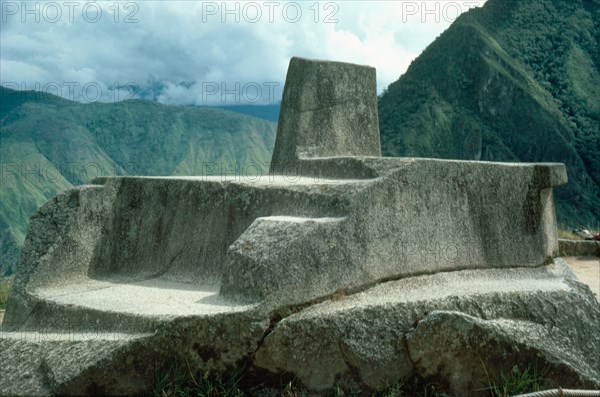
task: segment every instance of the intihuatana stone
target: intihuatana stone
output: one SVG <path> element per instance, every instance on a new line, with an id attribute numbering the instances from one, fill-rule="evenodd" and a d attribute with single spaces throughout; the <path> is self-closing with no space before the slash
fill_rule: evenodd
<path id="1" fill-rule="evenodd" d="M 65 192 L 45 204 L 31 219 L 0 339 L 0 395 L 94 394 L 143 394 L 152 388 L 156 364 L 169 359 L 187 363 L 191 371 L 243 371 L 261 375 L 254 382 L 288 373 L 312 391 L 322 392 L 337 384 L 377 391 L 415 376 L 443 380 L 456 395 L 476 395 L 484 373 L 494 378 L 513 366 L 524 367 L 536 358 L 559 386 L 600 386 L 600 307 L 589 289 L 577 281 L 559 259 L 552 188 L 567 182 L 563 164 L 519 164 L 380 157 L 374 69 L 366 66 L 292 58 L 288 72 L 271 171 L 252 179 L 216 177 L 128 177 L 100 178 Z"/>
<path id="2" fill-rule="evenodd" d="M 294 57 L 290 60 L 283 96 L 284 104 L 281 108 L 276 141 L 270 171 L 276 174 L 288 173 L 299 175 L 304 173 L 305 165 L 299 160 L 340 156 L 372 156 L 381 157 L 381 150 L 377 107 L 376 84 L 376 70 L 371 67 L 338 62 L 312 60 Z M 360 177 L 349 173 L 348 177 Z"/>

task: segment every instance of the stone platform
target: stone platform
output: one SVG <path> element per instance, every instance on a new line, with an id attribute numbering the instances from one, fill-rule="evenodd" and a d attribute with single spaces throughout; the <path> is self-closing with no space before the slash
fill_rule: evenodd
<path id="1" fill-rule="evenodd" d="M 146 177 L 101 178 L 65 192 L 45 204 L 31 219 L 0 339 L 0 395 L 94 394 L 145 394 L 152 387 L 157 363 L 174 357 L 199 372 L 244 371 L 256 381 L 290 373 L 310 390 L 321 394 L 338 383 L 376 392 L 414 376 L 439 379 L 456 395 L 478 395 L 486 375 L 497 379 L 516 365 L 541 364 L 559 387 L 600 387 L 600 307 L 589 289 L 574 277 L 558 256 L 552 187 L 568 182 L 563 164 L 517 164 L 381 157 L 375 95 L 375 69 L 363 66 L 293 58 L 288 73 L 271 169 L 258 176 Z"/>

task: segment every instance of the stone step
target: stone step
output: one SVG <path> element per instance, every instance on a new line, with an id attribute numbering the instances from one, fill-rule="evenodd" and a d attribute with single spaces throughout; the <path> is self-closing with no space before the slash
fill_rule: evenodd
<path id="1" fill-rule="evenodd" d="M 11 329 L 28 330 L 67 331 L 71 332 L 86 331 L 102 332 L 111 331 L 152 332 L 166 322 L 176 318 L 189 316 L 202 317 L 248 310 L 253 306 L 237 304 L 218 297 L 219 285 L 206 285 L 200 286 L 155 278 L 146 280 L 126 281 L 122 279 L 88 280 L 82 282 L 39 288 L 33 294 L 37 301 L 35 307 L 24 323 L 12 324 L 9 317 L 5 328 Z"/>

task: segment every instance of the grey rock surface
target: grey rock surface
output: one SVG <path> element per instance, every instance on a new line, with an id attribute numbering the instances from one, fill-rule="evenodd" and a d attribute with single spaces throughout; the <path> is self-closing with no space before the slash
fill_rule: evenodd
<path id="1" fill-rule="evenodd" d="M 522 372 L 530 365 L 555 384 L 567 387 L 590 389 L 596 388 L 600 380 L 597 367 L 599 346 L 594 334 L 578 335 L 578 344 L 573 344 L 570 336 L 560 329 L 568 324 L 559 324 L 539 323 L 529 319 L 530 315 L 525 320 L 511 316 L 488 320 L 466 314 L 461 311 L 434 311 L 420 321 L 408 340 L 409 354 L 414 363 L 416 370 L 423 376 L 434 376 L 441 377 L 457 395 L 472 396 L 477 394 L 487 395 L 486 388 L 492 381 L 500 385 L 503 381 L 496 373 L 508 377 L 514 373 L 514 368 Z M 595 315 L 582 318 L 599 326 L 598 313 L 593 311 L 593 304 L 586 307 Z M 566 300 L 579 303 L 581 296 L 571 294 Z M 570 317 L 574 324 L 581 323 L 581 318 Z M 558 309 L 569 310 L 567 306 L 562 306 Z M 525 310 L 537 310 L 530 307 Z"/>
<path id="2" fill-rule="evenodd" d="M 157 381 L 157 372 L 164 369 L 164 364 L 172 361 L 184 363 L 195 370 L 207 373 L 224 371 L 233 368 L 257 349 L 258 344 L 269 325 L 268 319 L 251 311 L 241 313 L 227 313 L 198 316 L 169 316 L 151 332 L 137 333 L 105 330 L 106 326 L 93 321 L 79 321 L 79 328 L 86 324 L 87 330 L 71 330 L 63 323 L 63 329 L 55 331 L 55 324 L 45 328 L 38 325 L 37 331 L 12 330 L 8 332 L 0 328 L 0 395 L 6 396 L 61 395 L 147 395 Z"/>
<path id="3" fill-rule="evenodd" d="M 481 270 L 468 270 L 413 277 L 381 284 L 363 292 L 326 301 L 309 307 L 283 319 L 266 338 L 256 355 L 256 365 L 274 372 L 292 372 L 312 390 L 326 390 L 342 383 L 382 390 L 417 373 L 423 377 L 443 381 L 457 396 L 486 395 L 480 389 L 487 387 L 490 375 L 498 381 L 501 373 L 508 374 L 515 365 L 523 369 L 530 364 L 535 364 L 558 385 L 573 387 L 597 387 L 600 383 L 600 341 L 597 334 L 600 323 L 600 308 L 588 287 L 576 281 L 560 259 L 554 264 L 533 269 Z"/>
<path id="4" fill-rule="evenodd" d="M 465 364 L 483 355 L 482 363 L 495 377 L 510 366 L 538 359 L 562 385 L 600 386 L 599 306 L 590 292 L 554 257 L 559 253 L 551 188 L 567 182 L 563 164 L 514 164 L 380 157 L 374 68 L 293 58 L 290 66 L 271 171 L 256 178 L 222 177 L 134 177 L 100 178 L 65 192 L 48 202 L 32 218 L 0 334 L 0 395 L 91 394 L 145 394 L 152 386 L 155 363 L 176 360 L 199 372 L 253 371 L 268 378 L 290 373 L 311 390 L 320 392 L 339 384 L 377 391 L 415 376 L 441 378 L 459 395 L 470 395 L 481 380 L 481 366 Z M 452 361 L 458 355 L 466 360 L 461 366 Z"/>
<path id="5" fill-rule="evenodd" d="M 123 334 L 81 333 L 60 334 L 43 332 L 21 332 L 4 335 L 0 342 L 0 359 L 3 364 L 0 379 L 0 391 L 2 395 L 19 396 L 47 396 L 55 394 L 126 395 L 138 392 L 152 377 L 152 366 L 137 365 L 139 371 L 134 370 L 132 361 L 126 359 L 128 352 L 132 354 L 139 336 Z M 140 352 L 135 350 L 136 360 L 142 359 Z"/>
<path id="6" fill-rule="evenodd" d="M 559 254 L 562 256 L 600 256 L 600 241 L 578 240 L 559 239 Z"/>
<path id="7" fill-rule="evenodd" d="M 305 159 L 338 156 L 372 156 L 381 157 L 381 151 L 377 105 L 375 68 L 339 62 L 321 61 L 293 57 L 290 62 L 285 84 L 280 115 L 276 140 L 271 165 L 271 172 L 278 174 L 306 175 L 304 167 L 298 160 Z"/>

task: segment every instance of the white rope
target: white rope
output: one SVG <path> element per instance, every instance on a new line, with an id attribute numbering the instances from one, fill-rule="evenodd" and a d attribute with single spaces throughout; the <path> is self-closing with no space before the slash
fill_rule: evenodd
<path id="1" fill-rule="evenodd" d="M 512 397 L 600 397 L 600 390 L 579 390 L 565 389 L 560 388 L 549 390 L 536 392 L 514 396 Z"/>

